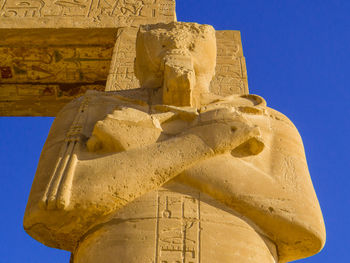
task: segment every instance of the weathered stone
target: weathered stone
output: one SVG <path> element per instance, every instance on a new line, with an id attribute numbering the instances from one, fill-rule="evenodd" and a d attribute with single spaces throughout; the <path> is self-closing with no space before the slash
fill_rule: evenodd
<path id="1" fill-rule="evenodd" d="M 215 94 L 226 96 L 234 94 L 249 94 L 248 87 L 245 59 L 243 55 L 240 31 L 221 30 L 223 31 L 216 31 L 217 47 L 217 56 L 216 61 L 215 76 L 211 82 L 210 89 Z M 138 29 L 134 28 L 125 28 L 118 39 L 116 43 L 110 72 L 106 88 L 107 91 L 115 91 L 129 89 L 135 89 L 139 87 L 139 83 L 134 73 L 134 62 L 136 55 L 135 42 Z"/>
<path id="2" fill-rule="evenodd" d="M 31 236 L 46 245 L 74 252 L 72 261 L 76 263 L 147 262 L 214 262 L 267 263 L 286 262 L 310 256 L 321 250 L 325 241 L 325 231 L 321 211 L 310 179 L 301 138 L 293 124 L 282 114 L 268 107 L 264 99 L 256 95 L 240 94 L 221 96 L 209 91 L 210 77 L 197 86 L 195 81 L 204 73 L 212 76 L 215 50 L 214 32 L 211 27 L 194 24 L 172 23 L 167 25 L 152 25 L 140 28 L 137 46 L 136 71 L 143 88 L 109 92 L 87 91 L 85 95 L 68 103 L 58 114 L 53 124 L 41 155 L 25 214 L 24 227 Z M 155 70 L 147 68 L 147 62 L 158 67 L 167 56 L 159 56 L 159 49 L 171 55 L 180 49 L 187 57 L 172 56 L 172 62 L 168 67 L 186 67 L 193 71 L 192 82 L 186 88 L 193 93 L 194 100 L 184 106 L 176 99 L 164 97 L 164 90 L 170 81 L 175 83 L 169 92 L 177 92 L 176 88 L 183 89 L 181 81 L 165 71 L 160 71 L 160 82 Z M 241 57 L 240 51 L 232 48 L 227 53 L 219 51 L 222 60 L 228 65 L 229 70 L 220 69 L 222 76 L 236 76 L 244 80 L 244 71 L 234 71 L 225 57 Z M 208 54 L 209 49 L 208 63 L 203 63 L 204 69 L 198 69 L 193 61 Z M 199 36 L 209 41 L 203 48 L 193 39 Z M 190 43 L 198 45 L 197 53 L 190 53 L 195 49 Z M 172 44 L 163 50 L 164 42 Z M 223 86 L 223 92 L 231 94 L 229 90 Z M 222 39 L 234 37 L 230 33 Z M 145 57 L 144 50 L 148 50 L 149 57 Z M 189 94 L 181 94 L 185 99 Z M 154 36 L 158 41 L 151 40 Z M 185 71 L 179 72 L 186 76 Z"/>
<path id="3" fill-rule="evenodd" d="M 241 38 L 239 31 L 230 31 L 227 30 L 223 31 L 216 31 L 217 45 L 217 52 L 216 71 L 215 76 L 212 81 L 210 90 L 214 93 L 223 96 L 228 96 L 234 94 L 241 94 L 241 95 L 249 93 L 248 87 L 247 74 L 245 60 L 243 54 Z"/>
<path id="4" fill-rule="evenodd" d="M 100 20 L 94 18 L 90 15 L 84 17 L 79 15 L 89 3 L 58 1 L 48 3 L 39 1 L 19 2 L 4 0 L 0 5 L 0 116 L 56 116 L 58 112 L 66 103 L 82 95 L 88 89 L 113 91 L 139 88 L 139 82 L 134 73 L 134 62 L 136 55 L 135 43 L 139 24 L 144 23 L 170 22 L 175 20 L 175 2 L 170 0 L 146 1 L 115 1 L 115 10 L 113 14 L 108 6 L 113 6 L 113 2 L 90 2 L 92 10 L 98 8 Z M 218 95 L 240 94 L 248 94 L 247 78 L 239 31 L 216 31 L 218 51 L 216 75 L 211 84 L 211 90 Z M 40 12 L 34 8 L 36 3 L 43 6 Z M 80 11 L 75 16 L 71 16 L 66 12 L 76 12 Z M 120 12 L 124 12 L 125 17 L 121 19 Z M 131 10 L 138 10 L 138 5 L 142 13 Z M 71 4 L 71 8 L 66 7 Z"/>
<path id="5" fill-rule="evenodd" d="M 69 0 L 65 1 L 59 0 L 28 0 L 25 2 L 18 0 L 1 0 L 0 5 L 0 29 L 11 29 L 18 28 L 22 29 L 45 28 L 112 28 L 134 26 L 138 26 L 142 24 L 158 22 L 168 22 L 174 19 L 175 15 L 175 0 L 106 0 L 102 1 L 96 0 L 85 0 L 77 1 Z"/>
<path id="6" fill-rule="evenodd" d="M 199 99 L 202 94 L 209 93 L 209 88 L 212 77 L 215 73 L 216 57 L 216 46 L 215 31 L 211 26 L 192 23 L 184 23 L 175 22 L 168 24 L 161 24 L 141 26 L 138 33 L 135 66 L 136 77 L 140 80 L 141 87 L 149 89 L 158 88 L 162 88 L 162 103 L 168 105 L 196 107 L 200 105 Z"/>
<path id="7" fill-rule="evenodd" d="M 137 27 L 141 24 L 164 22 L 170 22 L 175 20 L 175 0 L 169 0 L 106 0 L 102 1 L 92 0 L 85 1 L 33 0 L 24 1 L 14 0 L 0 0 L 0 116 L 55 116 L 62 107 L 72 99 L 82 95 L 88 89 L 105 90 L 106 82 L 109 71 L 114 45 L 124 27 Z"/>

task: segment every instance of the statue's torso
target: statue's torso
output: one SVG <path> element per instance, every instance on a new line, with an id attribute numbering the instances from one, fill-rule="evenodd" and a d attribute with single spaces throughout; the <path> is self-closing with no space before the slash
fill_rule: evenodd
<path id="1" fill-rule="evenodd" d="M 96 226 L 85 235 L 75 253 L 74 263 L 88 263 L 92 262 L 109 263 L 117 262 L 122 263 L 179 263 L 203 263 L 220 262 L 224 263 L 235 262 L 246 263 L 261 262 L 268 263 L 277 262 L 274 257 L 276 253 L 274 245 L 255 231 L 253 227 L 246 220 L 224 205 L 197 190 L 172 180 L 160 189 L 147 194 L 129 204 L 104 223 Z"/>
<path id="2" fill-rule="evenodd" d="M 257 227 L 249 224 L 247 220 L 225 205 L 199 190 L 181 183 L 175 179 L 168 183 L 163 187 L 147 194 L 130 203 L 102 223 L 94 227 L 84 236 L 74 254 L 74 263 L 104 262 L 109 263 L 117 262 L 134 263 L 139 262 L 148 263 L 167 263 L 234 262 L 247 263 L 260 262 L 269 263 L 275 262 L 276 250 L 274 245 L 256 231 Z M 96 107 L 92 104 L 89 111 L 96 112 Z M 100 105 L 99 110 L 104 111 Z M 105 108 L 111 107 L 105 104 Z M 90 120 L 90 124 L 96 121 Z"/>
<path id="3" fill-rule="evenodd" d="M 266 107 L 262 113 L 247 112 L 250 117 L 260 128 L 266 144 L 266 148 L 258 157 L 229 158 L 219 156 L 211 159 L 190 171 L 188 181 L 194 188 L 179 182 L 170 182 L 164 187 L 140 197 L 119 210 L 104 223 L 95 214 L 88 210 L 81 214 L 78 201 L 84 199 L 74 190 L 80 180 L 72 180 L 72 194 L 76 197 L 66 210 L 44 210 L 37 205 L 50 182 L 60 148 L 66 141 L 66 134 L 75 129 L 74 121 L 78 113 L 82 114 L 79 122 L 83 139 L 82 148 L 93 132 L 94 125 L 120 106 L 120 100 L 109 95 L 89 94 L 83 98 L 73 101 L 62 110 L 55 121 L 43 150 L 26 213 L 25 226 L 33 237 L 51 246 L 76 252 L 74 263 L 105 262 L 155 262 L 167 263 L 188 262 L 241 262 L 274 262 L 275 246 L 259 233 L 265 232 L 270 237 L 282 227 L 294 225 L 296 220 L 301 223 L 308 222 L 309 218 L 318 218 L 318 209 L 307 204 L 315 203 L 312 185 L 307 170 L 301 140 L 296 130 L 284 116 Z M 262 231 L 224 204 L 220 198 L 221 191 L 229 199 L 227 203 L 242 213 L 247 210 L 249 218 L 261 227 L 269 226 Z M 278 245 L 281 252 L 285 243 L 287 249 L 300 243 L 291 243 L 298 238 L 289 238 L 291 232 L 285 230 L 285 234 Z M 214 195 L 215 199 L 205 194 L 213 183 L 210 176 L 218 178 Z M 284 207 L 293 209 L 294 216 L 290 218 L 289 210 Z M 124 100 L 123 107 L 128 107 L 129 102 Z M 298 193 L 307 193 L 308 199 Z M 79 111 L 85 103 L 84 112 Z M 281 225 L 276 225 L 270 222 L 276 222 Z M 44 233 L 41 224 L 45 225 Z"/>

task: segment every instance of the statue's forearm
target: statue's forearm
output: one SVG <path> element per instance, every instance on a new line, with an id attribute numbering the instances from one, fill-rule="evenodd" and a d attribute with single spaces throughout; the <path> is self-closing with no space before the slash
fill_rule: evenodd
<path id="1" fill-rule="evenodd" d="M 108 202 L 104 205 L 115 207 L 113 209 L 120 207 L 149 191 L 157 188 L 194 164 L 213 155 L 213 151 L 197 136 L 188 134 L 143 148 L 131 150 L 106 156 L 91 160 L 80 160 L 77 166 L 73 192 L 72 194 L 73 201 L 77 198 L 86 205 L 90 205 L 95 202 Z"/>
<path id="2" fill-rule="evenodd" d="M 289 185 L 283 184 L 278 180 L 278 176 L 286 176 L 286 174 L 278 174 L 278 170 L 269 170 L 263 167 L 259 167 L 252 163 L 225 154 L 220 156 L 215 157 L 196 164 L 188 169 L 175 179 L 200 190 L 220 201 L 253 222 L 272 240 L 278 245 L 279 252 L 283 254 L 288 253 L 288 248 L 294 248 L 296 251 L 302 248 L 308 248 L 310 253 L 312 251 L 316 252 L 322 245 L 321 241 L 324 234 L 321 214 L 314 195 L 307 193 L 307 189 L 291 190 Z M 294 176 L 298 177 L 308 176 L 307 168 L 305 163 L 295 163 L 296 170 Z M 294 171 L 287 171 L 285 172 L 291 173 Z"/>

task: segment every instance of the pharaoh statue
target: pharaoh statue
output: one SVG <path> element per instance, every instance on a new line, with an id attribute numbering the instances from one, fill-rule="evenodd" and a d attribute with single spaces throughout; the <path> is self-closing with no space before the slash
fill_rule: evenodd
<path id="1" fill-rule="evenodd" d="M 264 99 L 256 95 L 234 95 L 226 97 L 210 94 L 209 87 L 216 65 L 216 47 L 215 30 L 209 25 L 174 22 L 169 24 L 144 25 L 140 27 L 137 37 L 135 71 L 141 85 L 139 89 L 110 92 L 89 91 L 83 96 L 66 105 L 59 113 L 52 126 L 43 150 L 28 202 L 24 220 L 25 229 L 33 237 L 46 245 L 73 252 L 71 261 L 75 263 L 208 263 L 219 262 L 260 263 L 287 262 L 310 256 L 321 250 L 325 241 L 325 230 L 322 216 L 309 174 L 301 138 L 290 120 L 282 114 L 268 107 Z"/>

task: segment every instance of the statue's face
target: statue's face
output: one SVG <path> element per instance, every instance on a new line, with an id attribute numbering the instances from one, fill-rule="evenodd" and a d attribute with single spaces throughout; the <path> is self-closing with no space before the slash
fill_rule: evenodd
<path id="1" fill-rule="evenodd" d="M 210 26 L 191 23 L 179 23 L 175 22 L 168 24 L 160 24 L 144 26 L 140 28 L 137 40 L 137 56 L 135 66 L 135 72 L 140 81 L 142 86 L 150 88 L 154 88 L 161 87 L 164 82 L 164 69 L 165 65 L 182 72 L 190 72 L 195 79 L 194 83 L 209 87 L 210 82 L 215 73 L 216 57 L 216 45 L 215 30 Z"/>

